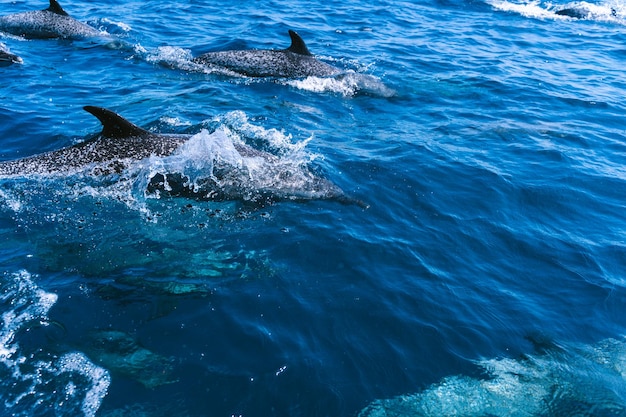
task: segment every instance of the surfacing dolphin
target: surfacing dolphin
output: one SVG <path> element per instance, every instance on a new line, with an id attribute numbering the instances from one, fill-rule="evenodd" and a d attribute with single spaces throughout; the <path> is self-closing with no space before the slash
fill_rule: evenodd
<path id="1" fill-rule="evenodd" d="M 8 66 L 14 63 L 23 63 L 22 59 L 18 56 L 9 52 L 5 47 L 4 45 L 0 43 L 0 67 Z"/>
<path id="2" fill-rule="evenodd" d="M 555 15 L 565 16 L 578 19 L 586 19 L 594 16 L 594 13 L 588 8 L 582 5 L 575 7 L 569 7 L 555 11 Z M 611 14 L 610 12 L 611 17 L 617 17 L 617 10 L 611 6 Z"/>
<path id="3" fill-rule="evenodd" d="M 257 49 L 239 50 L 232 50 L 206 53 L 193 59 L 193 62 L 213 68 L 224 68 L 249 77 L 271 77 L 294 78 L 313 76 L 323 77 L 336 75 L 342 73 L 340 69 L 315 59 L 300 36 L 294 30 L 288 30 L 291 38 L 291 44 L 288 48 L 279 50 L 261 50 Z"/>
<path id="4" fill-rule="evenodd" d="M 102 32 L 69 16 L 56 0 L 50 0 L 50 6 L 46 9 L 12 14 L 0 17 L 0 31 L 30 39 L 50 39 L 54 38 L 71 39 L 81 39 L 102 36 Z"/>
<path id="5" fill-rule="evenodd" d="M 154 134 L 133 124 L 112 111 L 102 108 L 85 105 L 84 109 L 99 119 L 103 126 L 102 132 L 90 139 L 69 147 L 16 160 L 0 162 L 0 176 L 7 176 L 46 175 L 50 174 L 65 173 L 82 170 L 91 165 L 96 165 L 100 168 L 99 172 L 107 172 L 118 171 L 125 168 L 129 161 L 145 159 L 153 155 L 158 156 L 166 156 L 171 154 L 184 142 L 188 139 L 188 135 L 176 135 Z"/>
<path id="6" fill-rule="evenodd" d="M 225 163 L 218 158 L 213 162 L 212 171 L 193 181 L 183 172 L 152 173 L 148 180 L 146 193 L 167 197 L 184 197 L 204 201 L 216 201 L 239 200 L 259 205 L 283 200 L 298 201 L 316 199 L 327 199 L 367 207 L 364 203 L 346 196 L 338 186 L 306 169 L 299 172 L 292 172 L 289 165 L 285 167 L 279 157 L 251 147 L 243 143 L 232 143 L 241 160 L 248 159 L 255 161 L 253 165 L 265 167 L 262 174 L 267 176 L 267 181 L 252 180 L 249 173 L 237 166 Z M 152 157 L 166 157 L 172 155 L 194 136 L 187 134 L 161 134 L 153 133 L 135 125 L 117 114 L 105 108 L 87 106 L 83 108 L 99 119 L 103 126 L 101 133 L 85 141 L 69 147 L 16 160 L 0 162 L 0 177 L 19 177 L 37 175 L 71 174 L 88 170 L 94 175 L 104 175 L 123 172 L 137 161 Z"/>

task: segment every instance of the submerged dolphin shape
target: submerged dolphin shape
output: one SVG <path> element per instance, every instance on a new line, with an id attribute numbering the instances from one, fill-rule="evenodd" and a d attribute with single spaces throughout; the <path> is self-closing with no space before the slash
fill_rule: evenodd
<path id="1" fill-rule="evenodd" d="M 88 25 L 78 21 L 67 14 L 56 0 L 50 0 L 50 6 L 46 9 L 12 14 L 0 17 L 0 31 L 30 39 L 50 39 L 54 38 L 73 39 L 80 39 L 101 36 L 103 33 Z"/>
<path id="2" fill-rule="evenodd" d="M 193 59 L 195 63 L 207 66 L 224 68 L 249 77 L 271 77 L 294 78 L 313 76 L 330 76 L 342 73 L 340 69 L 315 59 L 310 52 L 301 37 L 294 30 L 289 30 L 291 41 L 290 47 L 280 50 L 260 50 L 256 49 L 242 50 L 232 50 L 206 53 Z"/>
<path id="3" fill-rule="evenodd" d="M 177 381 L 174 375 L 175 365 L 174 359 L 154 352 L 140 345 L 138 341 L 128 333 L 111 329 L 104 330 L 94 330 L 88 333 L 83 347 L 89 357 L 102 366 L 114 373 L 134 380 L 140 383 L 145 387 L 151 389 L 164 385 L 173 383 Z"/>
<path id="4" fill-rule="evenodd" d="M 8 66 L 14 63 L 23 63 L 22 59 L 18 56 L 9 52 L 4 46 L 3 44 L 0 44 L 0 67 L 7 66 Z"/>
<path id="5" fill-rule="evenodd" d="M 219 158 L 214 162 L 212 171 L 192 181 L 182 172 L 153 173 L 148 180 L 146 193 L 169 197 L 184 197 L 204 201 L 241 200 L 261 205 L 272 201 L 291 200 L 329 199 L 345 203 L 354 203 L 366 208 L 364 203 L 347 197 L 340 188 L 331 182 L 305 169 L 293 173 L 290 166 L 283 166 L 279 157 L 251 147 L 243 143 L 233 143 L 234 149 L 242 159 L 254 159 L 257 165 L 264 167 L 261 176 L 266 176 L 268 180 L 251 179 L 249 173 L 239 167 L 220 162 Z M 159 134 L 150 132 L 133 124 L 119 115 L 105 108 L 87 106 L 83 108 L 99 119 L 103 126 L 102 132 L 92 138 L 72 146 L 16 160 L 0 162 L 0 176 L 9 177 L 33 175 L 68 174 L 92 168 L 91 174 L 104 175 L 118 173 L 131 166 L 133 162 L 154 156 L 165 157 L 172 155 L 194 135 L 186 134 Z"/>

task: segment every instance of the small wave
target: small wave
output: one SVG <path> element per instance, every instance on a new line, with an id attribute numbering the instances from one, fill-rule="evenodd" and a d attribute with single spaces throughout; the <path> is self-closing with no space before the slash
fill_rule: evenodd
<path id="1" fill-rule="evenodd" d="M 489 378 L 481 379 L 461 375 L 448 377 L 420 393 L 376 401 L 360 412 L 359 417 L 395 416 L 399 417 L 430 416 L 496 416 L 567 415 L 587 416 L 608 415 L 624 415 L 626 411 L 624 404 L 626 397 L 625 383 L 626 375 L 626 338 L 604 340 L 595 346 L 574 347 L 567 350 L 557 346 L 551 347 L 545 355 L 531 355 L 518 360 L 509 358 L 481 360 L 476 363 L 489 374 Z"/>
<path id="2" fill-rule="evenodd" d="M 59 356 L 45 352 L 45 346 L 37 346 L 36 351 L 29 351 L 20 347 L 20 334 L 36 327 L 49 326 L 48 312 L 58 299 L 56 294 L 46 292 L 36 285 L 31 275 L 25 271 L 12 274 L 5 274 L 0 285 L 0 304 L 2 323 L 0 330 L 0 398 L 8 411 L 14 415 L 38 415 L 48 411 L 51 406 L 55 407 L 55 415 L 77 415 L 94 416 L 99 408 L 110 383 L 110 377 L 106 370 L 95 365 L 81 352 L 69 352 Z"/>

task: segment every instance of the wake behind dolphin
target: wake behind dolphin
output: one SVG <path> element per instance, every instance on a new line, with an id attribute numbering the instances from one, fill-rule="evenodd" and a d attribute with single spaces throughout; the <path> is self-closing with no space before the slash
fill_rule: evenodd
<path id="1" fill-rule="evenodd" d="M 237 200 L 258 205 L 284 200 L 297 201 L 316 199 L 328 199 L 365 206 L 362 202 L 347 197 L 338 186 L 314 173 L 297 161 L 290 161 L 230 139 L 225 127 L 211 134 L 205 131 L 196 135 L 184 134 L 159 134 L 150 132 L 135 125 L 114 112 L 100 107 L 87 106 L 83 108 L 99 119 L 103 126 L 102 132 L 94 137 L 69 147 L 16 160 L 0 162 L 0 177 L 11 178 L 20 177 L 72 175 L 85 173 L 92 176 L 135 177 L 134 184 L 141 184 L 145 194 L 160 197 L 184 197 L 204 201 L 226 201 Z M 197 156 L 197 160 L 190 160 L 190 155 Z"/>
<path id="2" fill-rule="evenodd" d="M 81 39 L 102 36 L 102 32 L 69 16 L 56 0 L 51 0 L 48 9 L 12 14 L 0 17 L 0 31 L 30 39 L 50 39 L 54 38 L 73 39 Z"/>

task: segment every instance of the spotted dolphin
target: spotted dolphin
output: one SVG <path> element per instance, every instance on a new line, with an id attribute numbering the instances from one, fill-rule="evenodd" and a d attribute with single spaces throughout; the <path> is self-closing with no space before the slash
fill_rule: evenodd
<path id="1" fill-rule="evenodd" d="M 205 53 L 193 59 L 193 62 L 213 68 L 223 68 L 250 77 L 271 77 L 294 78 L 313 76 L 332 76 L 342 73 L 340 69 L 315 59 L 300 36 L 294 30 L 288 30 L 291 38 L 291 44 L 288 48 L 279 50 L 256 49 L 238 50 L 231 50 Z"/>
<path id="2" fill-rule="evenodd" d="M 22 59 L 18 56 L 8 51 L 3 44 L 0 43 L 0 67 L 8 66 L 15 63 L 23 63 Z"/>
<path id="3" fill-rule="evenodd" d="M 367 207 L 363 203 L 346 196 L 338 186 L 306 169 L 296 173 L 291 170 L 292 166 L 283 164 L 280 158 L 242 143 L 232 143 L 240 158 L 254 160 L 254 166 L 265 166 L 264 174 L 271 178 L 266 182 L 252 181 L 249 174 L 235 166 L 214 161 L 212 172 L 193 181 L 184 173 L 164 171 L 150 174 L 145 193 L 168 197 L 183 197 L 204 201 L 217 201 L 238 200 L 261 205 L 271 202 L 285 200 L 296 201 L 316 199 L 328 199 Z M 85 106 L 85 110 L 98 118 L 103 127 L 101 132 L 92 138 L 72 146 L 20 159 L 0 162 L 0 177 L 8 178 L 38 175 L 64 175 L 87 171 L 93 175 L 102 175 L 120 173 L 132 166 L 133 162 L 152 157 L 166 157 L 172 155 L 194 136 L 187 134 L 161 134 L 150 132 L 134 124 L 110 110 L 101 107 Z"/>
<path id="4" fill-rule="evenodd" d="M 48 9 L 18 13 L 2 16 L 0 18 L 0 31 L 30 39 L 50 39 L 54 38 L 71 39 L 81 39 L 102 36 L 103 33 L 90 26 L 71 17 L 60 5 L 56 0 L 51 0 Z"/>
<path id="5" fill-rule="evenodd" d="M 99 119 L 103 126 L 102 132 L 90 139 L 69 147 L 20 159 L 0 162 L 0 176 L 12 176 L 41 175 L 63 173 L 82 170 L 91 165 L 98 165 L 108 171 L 109 167 L 115 170 L 123 169 L 128 161 L 144 159 L 152 155 L 161 156 L 169 155 L 175 151 L 178 146 L 188 139 L 188 135 L 173 135 L 153 134 L 133 124 L 112 111 L 99 107 L 87 106 L 83 108 Z"/>

